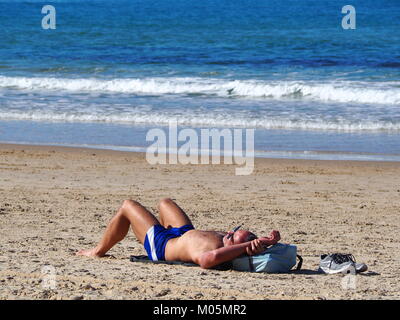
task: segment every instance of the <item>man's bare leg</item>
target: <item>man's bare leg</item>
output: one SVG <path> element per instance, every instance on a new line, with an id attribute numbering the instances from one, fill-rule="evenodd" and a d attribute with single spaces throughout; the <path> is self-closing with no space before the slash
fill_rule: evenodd
<path id="1" fill-rule="evenodd" d="M 189 224 L 193 224 L 189 218 L 186 214 L 173 200 L 169 198 L 165 198 L 160 201 L 158 207 L 160 215 L 160 221 L 162 225 L 166 228 L 173 227 L 177 228 Z"/>
<path id="2" fill-rule="evenodd" d="M 133 231 L 139 241 L 140 241 L 143 245 L 147 230 L 152 226 L 160 223 L 149 211 L 138 202 L 131 200 L 125 200 L 123 204 L 116 214 L 111 220 L 106 229 L 102 239 L 97 246 L 91 249 L 77 251 L 77 255 L 81 255 L 97 257 L 102 257 L 117 243 L 124 239 L 128 232 L 130 226 L 132 226 Z"/>

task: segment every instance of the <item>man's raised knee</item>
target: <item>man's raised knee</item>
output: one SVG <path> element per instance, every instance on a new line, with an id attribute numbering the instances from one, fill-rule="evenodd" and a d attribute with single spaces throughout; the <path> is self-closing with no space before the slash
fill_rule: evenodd
<path id="1" fill-rule="evenodd" d="M 170 198 L 164 198 L 160 200 L 158 204 L 158 207 L 159 209 L 164 206 L 168 205 L 172 203 L 174 203 L 172 199 Z"/>
<path id="2" fill-rule="evenodd" d="M 141 204 L 139 202 L 129 199 L 123 201 L 122 208 L 127 209 L 127 208 L 131 208 L 137 206 L 141 206 Z"/>

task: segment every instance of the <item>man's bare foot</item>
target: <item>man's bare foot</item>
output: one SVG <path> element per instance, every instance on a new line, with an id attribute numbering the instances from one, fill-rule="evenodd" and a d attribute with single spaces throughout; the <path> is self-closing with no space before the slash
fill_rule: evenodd
<path id="1" fill-rule="evenodd" d="M 81 256 L 98 257 L 102 257 L 105 255 L 103 254 L 99 254 L 96 248 L 94 248 L 90 249 L 80 250 L 75 254 Z"/>

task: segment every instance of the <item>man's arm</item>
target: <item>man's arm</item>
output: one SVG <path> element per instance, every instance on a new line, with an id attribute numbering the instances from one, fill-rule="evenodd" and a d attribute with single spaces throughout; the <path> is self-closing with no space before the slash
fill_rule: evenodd
<path id="1" fill-rule="evenodd" d="M 226 247 L 222 247 L 214 250 L 205 252 L 202 254 L 200 256 L 197 263 L 199 264 L 201 268 L 211 268 L 224 262 L 232 260 L 241 255 L 247 252 L 245 251 L 249 246 L 250 242 L 246 242 L 244 243 L 238 244 Z"/>
<path id="2" fill-rule="evenodd" d="M 230 261 L 245 253 L 249 255 L 253 255 L 258 254 L 264 251 L 268 245 L 272 245 L 278 242 L 280 239 L 279 233 L 275 234 L 271 233 L 271 237 L 267 238 L 266 237 L 250 241 L 243 243 L 220 248 L 210 251 L 202 253 L 199 258 L 196 262 L 203 268 L 211 268 L 224 262 Z"/>

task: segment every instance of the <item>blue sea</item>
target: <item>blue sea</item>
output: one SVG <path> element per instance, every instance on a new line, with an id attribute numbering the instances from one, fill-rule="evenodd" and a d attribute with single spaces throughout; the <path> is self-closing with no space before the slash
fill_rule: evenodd
<path id="1" fill-rule="evenodd" d="M 255 128 L 255 149 L 258 156 L 286 158 L 378 160 L 400 160 L 400 0 L 318 0 L 213 0 L 191 1 L 187 0 L 53 1 L 0 1 L 0 142 L 98 147 L 110 149 L 142 151 L 149 145 L 145 138 L 149 128 L 166 128 L 170 121 L 177 121 L 181 128 Z M 349 4 L 356 9 L 356 29 L 342 29 L 342 7 Z M 43 5 L 52 5 L 56 10 L 56 29 L 42 29 Z"/>

